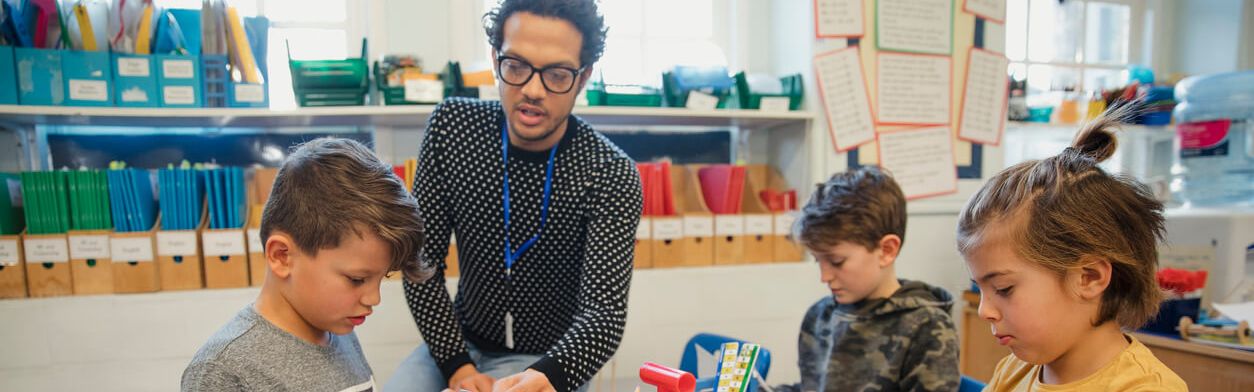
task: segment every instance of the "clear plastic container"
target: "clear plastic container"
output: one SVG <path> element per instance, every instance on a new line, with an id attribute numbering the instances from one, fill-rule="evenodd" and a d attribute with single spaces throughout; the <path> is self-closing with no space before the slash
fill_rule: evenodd
<path id="1" fill-rule="evenodd" d="M 1187 206 L 1201 206 L 1254 205 L 1254 70 L 1190 77 L 1176 85 L 1175 95 L 1180 102 L 1174 110 L 1177 132 L 1171 189 L 1176 200 Z"/>

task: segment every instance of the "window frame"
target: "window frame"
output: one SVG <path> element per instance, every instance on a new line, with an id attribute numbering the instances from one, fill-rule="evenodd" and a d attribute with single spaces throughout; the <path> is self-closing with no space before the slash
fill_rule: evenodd
<path id="1" fill-rule="evenodd" d="M 1076 92 L 1094 91 L 1093 87 L 1085 85 L 1085 75 L 1090 70 L 1123 71 L 1131 64 L 1148 64 L 1152 54 L 1145 51 L 1153 49 L 1143 44 L 1152 33 L 1146 31 L 1147 20 L 1156 10 L 1144 0 L 1066 0 L 1082 2 L 1084 9 L 1081 13 L 1079 36 L 1077 36 L 1080 60 L 1076 62 L 1062 61 L 1031 61 L 1031 28 L 1033 19 L 1031 13 L 1031 0 L 1023 0 L 1027 6 L 1023 42 L 1016 43 L 1007 41 L 1006 45 L 1021 45 L 1024 49 L 1024 58 L 1020 60 L 1010 59 L 1010 67 L 1022 67 L 1025 71 L 1033 65 L 1049 66 L 1076 70 L 1079 74 Z M 1097 63 L 1088 61 L 1087 56 L 1088 8 L 1093 3 L 1124 5 L 1129 7 L 1129 24 L 1126 61 L 1122 63 Z M 1041 90 L 1046 93 L 1056 91 L 1052 85 Z M 1038 1 L 1054 1 L 1052 0 L 1034 0 Z"/>

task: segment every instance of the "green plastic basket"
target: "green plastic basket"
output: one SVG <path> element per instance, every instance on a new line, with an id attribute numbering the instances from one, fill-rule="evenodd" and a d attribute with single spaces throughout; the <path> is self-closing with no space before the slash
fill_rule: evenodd
<path id="1" fill-rule="evenodd" d="M 377 60 L 373 65 L 373 73 L 375 74 L 376 86 L 385 105 L 430 105 L 439 103 L 440 102 L 433 102 L 409 101 L 405 99 L 405 90 L 403 86 L 389 86 L 387 83 L 387 76 L 381 69 Z M 447 85 L 445 95 L 448 96 Z"/>
<path id="2" fill-rule="evenodd" d="M 665 102 L 667 107 L 686 107 L 688 97 L 691 91 L 683 91 L 677 85 L 671 72 L 663 72 L 663 92 L 665 96 Z M 716 91 L 709 95 L 715 96 L 718 100 L 716 107 L 718 109 L 727 108 L 731 93 L 727 91 Z"/>
<path id="3" fill-rule="evenodd" d="M 804 94 L 804 86 L 801 74 L 787 76 L 780 78 L 783 89 L 783 94 L 771 94 L 757 93 L 750 91 L 746 76 L 744 72 L 735 74 L 736 89 L 735 93 L 736 97 L 735 103 L 738 104 L 738 108 L 755 110 L 760 109 L 762 99 L 769 97 L 784 97 L 789 99 L 789 110 L 799 110 L 801 105 Z"/>
<path id="4" fill-rule="evenodd" d="M 362 39 L 362 57 L 338 60 L 293 60 L 289 59 L 292 77 L 293 89 L 300 105 L 304 107 L 319 106 L 356 106 L 364 104 L 369 85 L 369 78 L 366 59 L 366 40 Z"/>
<path id="5" fill-rule="evenodd" d="M 615 106 L 638 107 L 658 107 L 662 106 L 663 97 L 661 92 L 656 88 L 645 86 L 621 86 L 611 85 L 607 86 L 595 81 L 588 89 L 586 93 L 589 105 L 594 106 Z M 638 90 L 638 92 L 617 92 L 613 90 L 628 88 Z"/>

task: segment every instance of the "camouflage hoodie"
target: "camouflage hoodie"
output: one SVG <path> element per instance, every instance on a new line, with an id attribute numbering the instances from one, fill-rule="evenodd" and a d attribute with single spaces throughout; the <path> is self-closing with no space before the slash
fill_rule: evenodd
<path id="1" fill-rule="evenodd" d="M 801 384 L 775 388 L 785 391 L 957 391 L 960 380 L 957 337 L 954 325 L 949 315 L 953 300 L 945 290 L 915 281 L 900 280 L 901 288 L 888 298 L 865 300 L 854 304 L 840 305 L 831 296 L 821 299 L 809 309 L 803 321 L 799 338 L 799 360 Z"/>

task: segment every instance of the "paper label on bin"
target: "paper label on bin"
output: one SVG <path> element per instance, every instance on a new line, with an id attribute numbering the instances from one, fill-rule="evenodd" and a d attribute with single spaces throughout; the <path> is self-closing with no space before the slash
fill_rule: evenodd
<path id="1" fill-rule="evenodd" d="M 683 234 L 687 237 L 708 237 L 713 236 L 714 232 L 713 227 L 713 219 L 708 216 L 689 216 L 683 218 Z"/>
<path id="2" fill-rule="evenodd" d="M 764 214 L 751 214 L 749 215 L 744 215 L 745 225 L 745 234 L 750 235 L 770 235 L 774 234 L 773 227 L 773 221 L 772 216 Z"/>
<path id="3" fill-rule="evenodd" d="M 129 77 L 149 77 L 150 75 L 149 62 L 147 58 L 118 58 L 117 64 L 118 68 L 118 75 Z"/>
<path id="4" fill-rule="evenodd" d="M 256 103 L 261 103 L 265 101 L 265 96 L 264 85 L 258 84 L 235 84 L 235 99 L 237 102 Z"/>
<path id="5" fill-rule="evenodd" d="M 108 235 L 70 235 L 68 238 L 71 259 L 79 260 L 96 259 L 105 259 L 110 257 L 110 239 Z"/>
<path id="6" fill-rule="evenodd" d="M 193 231 L 173 231 L 169 232 L 163 231 L 157 231 L 157 253 L 161 256 L 192 256 L 198 253 L 196 233 Z"/>
<path id="7" fill-rule="evenodd" d="M 153 245 L 150 237 L 127 237 L 123 238 L 114 238 L 111 242 L 112 261 L 115 263 L 140 262 L 150 262 L 154 261 Z"/>
<path id="8" fill-rule="evenodd" d="M 745 221 L 743 215 L 715 215 L 715 231 L 718 236 L 734 236 L 743 235 L 745 231 Z"/>
<path id="9" fill-rule="evenodd" d="M 790 99 L 787 97 L 763 97 L 760 101 L 759 110 L 763 111 L 780 112 L 786 112 L 790 110 Z"/>
<path id="10" fill-rule="evenodd" d="M 192 60 L 164 60 L 162 63 L 162 73 L 164 78 L 169 79 L 194 79 L 195 75 L 195 69 Z"/>
<path id="11" fill-rule="evenodd" d="M 248 247 L 248 251 L 251 253 L 263 253 L 264 251 L 263 244 L 261 240 L 259 228 L 247 229 Z"/>
<path id="12" fill-rule="evenodd" d="M 652 238 L 652 224 L 649 218 L 644 218 L 642 217 L 639 222 L 636 233 L 636 240 L 648 240 Z"/>
<path id="13" fill-rule="evenodd" d="M 204 256 L 223 256 L 242 255 L 246 254 L 244 232 L 237 230 L 232 230 L 228 231 L 216 231 L 203 233 L 202 238 L 204 242 Z"/>
<path id="14" fill-rule="evenodd" d="M 787 236 L 792 234 L 793 225 L 797 217 L 791 213 L 785 213 L 776 215 L 774 225 L 775 235 L 782 236 Z"/>
<path id="15" fill-rule="evenodd" d="M 190 105 L 195 103 L 195 91 L 193 86 L 163 86 L 163 96 L 165 104 L 171 104 Z"/>
<path id="16" fill-rule="evenodd" d="M 80 101 L 107 101 L 109 97 L 107 82 L 102 80 L 76 79 L 71 79 L 69 82 L 70 92 L 69 90 L 70 99 Z"/>
<path id="17" fill-rule="evenodd" d="M 69 261 L 67 241 L 63 238 L 54 238 L 26 239 L 24 243 L 25 247 L 26 259 L 29 263 L 65 263 Z"/>
<path id="18" fill-rule="evenodd" d="M 444 97 L 443 83 L 439 81 L 427 80 L 406 80 L 404 83 L 404 97 L 405 101 L 414 102 L 440 102 Z"/>
<path id="19" fill-rule="evenodd" d="M 708 94 L 698 91 L 689 91 L 685 107 L 690 109 L 709 110 L 717 109 L 718 98 Z"/>
<path id="20" fill-rule="evenodd" d="M 500 100 L 499 89 L 494 85 L 483 85 L 478 86 L 479 100 Z"/>
<path id="21" fill-rule="evenodd" d="M 683 223 L 681 219 L 677 218 L 654 218 L 652 230 L 653 238 L 659 240 L 674 240 L 682 238 L 684 234 L 683 229 Z"/>
<path id="22" fill-rule="evenodd" d="M 20 259 L 19 254 L 18 241 L 15 239 L 7 239 L 5 240 L 0 240 L 0 266 L 13 266 L 17 265 Z"/>

